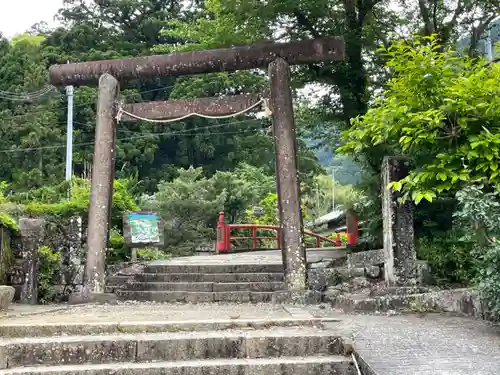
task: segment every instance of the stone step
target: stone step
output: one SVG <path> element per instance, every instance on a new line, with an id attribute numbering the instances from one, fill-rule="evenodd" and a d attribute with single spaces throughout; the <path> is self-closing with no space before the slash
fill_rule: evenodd
<path id="1" fill-rule="evenodd" d="M 222 283 L 200 282 L 193 282 L 189 283 L 185 282 L 134 282 L 126 284 L 126 290 L 141 291 L 178 291 L 201 292 L 226 292 L 235 291 L 264 292 L 280 290 L 285 290 L 287 286 L 282 282 L 256 282 Z"/>
<path id="2" fill-rule="evenodd" d="M 106 278 L 106 286 L 113 287 L 120 286 L 126 284 L 129 280 L 133 278 L 133 276 L 110 276 Z"/>
<path id="3" fill-rule="evenodd" d="M 215 263 L 213 264 L 200 265 L 196 264 L 149 264 L 144 269 L 144 273 L 171 273 L 175 274 L 184 273 L 200 273 L 204 274 L 217 273 L 283 273 L 283 264 L 226 264 Z"/>
<path id="4" fill-rule="evenodd" d="M 221 283 L 226 282 L 272 282 L 283 281 L 283 272 L 279 272 L 275 273 L 211 273 L 207 274 L 201 273 L 143 273 L 135 275 L 135 280 L 141 282 L 217 282 Z"/>
<path id="5" fill-rule="evenodd" d="M 229 302 L 242 303 L 256 303 L 271 302 L 274 294 L 277 302 L 286 301 L 291 293 L 286 291 L 264 292 L 237 291 L 223 292 L 200 292 L 178 291 L 137 291 L 120 289 L 115 291 L 116 296 L 121 300 L 150 301 L 164 303 L 182 302 L 189 303 Z"/>
<path id="6" fill-rule="evenodd" d="M 250 375 L 267 375 L 271 374 L 288 375 L 356 375 L 357 372 L 352 362 L 347 357 L 335 356 L 287 357 L 276 358 L 230 359 L 196 360 L 189 361 L 138 363 L 134 362 L 114 364 L 98 364 L 72 365 L 41 367 L 28 367 L 11 369 L 0 371 L 4 375 L 18 374 L 27 375 L 108 375 L 112 374 L 129 375 Z"/>
<path id="7" fill-rule="evenodd" d="M 181 361 L 223 358 L 257 358 L 291 356 L 295 357 L 317 355 L 338 355 L 343 353 L 343 341 L 330 332 L 312 328 L 300 327 L 302 328 L 279 328 L 263 330 L 241 330 L 140 334 L 105 335 L 99 336 L 63 336 L 34 338 L 8 339 L 0 341 L 0 369 L 28 366 L 41 366 L 95 364 L 127 362 L 168 361 Z"/>
<path id="8" fill-rule="evenodd" d="M 320 327 L 325 323 L 340 322 L 334 318 L 308 318 L 274 318 L 230 319 L 230 318 L 215 320 L 153 321 L 124 321 L 98 322 L 32 323 L 8 323 L 0 324 L 0 337 L 7 338 L 40 337 L 83 335 L 128 334 L 170 332 L 190 332 L 221 331 L 235 329 L 261 329 L 281 327 Z"/>

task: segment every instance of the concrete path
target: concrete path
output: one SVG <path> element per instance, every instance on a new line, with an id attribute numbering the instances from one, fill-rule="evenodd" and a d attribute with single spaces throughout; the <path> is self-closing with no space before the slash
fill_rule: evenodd
<path id="1" fill-rule="evenodd" d="M 256 251 L 244 253 L 240 253 L 211 255 L 199 255 L 183 257 L 179 257 L 163 260 L 159 260 L 148 263 L 154 265 L 164 265 L 168 264 L 183 265 L 189 265 L 193 264 L 198 265 L 225 264 L 237 265 L 244 264 L 282 264 L 282 255 L 280 250 L 270 250 L 266 251 Z M 325 258 L 330 259 L 343 257 L 346 254 L 345 249 L 307 249 L 307 258 L 308 262 L 318 262 Z"/>
<path id="2" fill-rule="evenodd" d="M 82 324 L 99 324 L 126 322 L 130 324 L 137 322 L 148 323 L 188 321 L 197 322 L 210 320 L 239 319 L 267 319 L 271 320 L 325 318 L 336 321 L 323 323 L 327 329 L 352 342 L 356 351 L 371 369 L 366 375 L 500 375 L 500 330 L 484 322 L 465 318 L 457 318 L 430 314 L 423 316 L 412 315 L 398 316 L 347 315 L 327 308 L 278 305 L 274 308 L 269 304 L 166 304 L 144 303 L 124 303 L 119 305 L 92 305 L 59 307 L 55 310 L 50 308 L 36 308 L 33 314 L 26 315 L 28 309 L 24 306 L 14 306 L 10 313 L 0 318 L 0 325 L 38 325 L 71 324 L 75 322 Z"/>
<path id="3" fill-rule="evenodd" d="M 500 375 L 500 329 L 484 322 L 466 318 L 456 318 L 430 314 L 422 316 L 347 315 L 324 306 L 292 306 L 264 304 L 169 304 L 126 302 L 115 305 L 58 306 L 40 307 L 14 305 L 8 313 L 0 314 L 0 325 L 77 324 L 153 322 L 161 322 L 254 319 L 307 319 L 324 317 L 341 321 L 324 323 L 328 329 L 353 342 L 355 350 L 372 371 L 363 375 Z M 157 261 L 151 264 L 201 265 L 220 264 L 281 264 L 281 255 L 280 251 L 259 251 L 246 254 L 204 255 Z M 343 251 L 315 250 L 308 253 L 308 260 L 312 261 L 343 256 Z"/>
<path id="4" fill-rule="evenodd" d="M 25 305 L 14 304 L 7 313 L 0 316 L 0 324 L 42 323 L 58 323 L 62 324 L 75 322 L 82 323 L 131 322 L 138 321 L 143 322 L 174 321 L 199 321 L 231 319 L 269 319 L 290 318 L 291 314 L 278 305 L 273 309 L 272 304 L 222 304 L 212 303 L 190 304 L 166 304 L 129 301 L 125 301 L 115 305 L 54 305 L 45 307 L 31 306 L 34 310 L 30 315 Z"/>
<path id="5" fill-rule="evenodd" d="M 341 318 L 342 324 L 326 323 L 329 329 L 337 330 L 343 337 L 353 341 L 355 349 L 373 372 L 364 375 L 500 375 L 500 329 L 485 322 L 466 318 L 449 317 L 435 314 L 421 315 L 389 316 L 346 315 L 316 308 L 307 308 L 313 315 Z"/>

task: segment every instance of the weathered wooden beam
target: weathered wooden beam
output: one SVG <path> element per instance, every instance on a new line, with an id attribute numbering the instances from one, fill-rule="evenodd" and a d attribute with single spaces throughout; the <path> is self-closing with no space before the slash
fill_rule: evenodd
<path id="1" fill-rule="evenodd" d="M 250 95 L 239 95 L 223 97 L 208 97 L 189 100 L 180 100 L 158 101 L 139 103 L 123 104 L 123 110 L 139 117 L 151 119 L 173 119 L 182 117 L 194 113 L 210 116 L 219 116 L 230 115 L 244 110 L 256 104 L 262 97 L 261 95 L 252 94 Z M 123 113 L 120 121 L 137 121 L 137 119 L 124 113 Z"/>
<path id="2" fill-rule="evenodd" d="M 55 86 L 76 85 L 83 85 L 97 82 L 101 74 L 108 73 L 120 80 L 143 78 L 153 78 L 167 76 L 176 76 L 216 72 L 227 72 L 239 70 L 262 68 L 267 68 L 268 64 L 279 57 L 292 65 L 311 63 L 332 60 L 344 60 L 344 43 L 342 39 L 335 37 L 326 37 L 324 38 L 276 44 L 272 43 L 256 45 L 178 53 L 114 60 L 108 60 L 59 65 L 52 66 L 49 71 L 49 82 Z"/>

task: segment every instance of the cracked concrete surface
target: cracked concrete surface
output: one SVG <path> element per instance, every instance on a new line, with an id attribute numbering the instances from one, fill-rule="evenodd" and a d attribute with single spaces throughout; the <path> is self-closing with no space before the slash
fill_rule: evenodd
<path id="1" fill-rule="evenodd" d="M 374 375 L 500 375 L 500 328 L 482 321 L 466 318 L 452 317 L 435 314 L 421 315 L 342 315 L 342 323 L 326 323 L 327 327 L 337 332 L 344 338 L 352 340 L 355 349 L 372 370 Z M 314 316 L 327 316 L 339 318 L 339 314 L 326 309 L 322 310 L 313 307 L 308 309 Z"/>

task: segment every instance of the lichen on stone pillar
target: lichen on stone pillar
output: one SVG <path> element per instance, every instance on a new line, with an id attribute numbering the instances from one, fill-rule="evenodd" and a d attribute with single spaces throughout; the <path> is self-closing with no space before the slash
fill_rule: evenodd
<path id="1" fill-rule="evenodd" d="M 28 304 L 36 304 L 38 300 L 38 285 L 37 281 L 38 275 L 38 263 L 40 247 L 43 241 L 45 229 L 45 221 L 42 219 L 20 218 L 19 225 L 22 248 L 24 279 L 21 294 L 21 302 Z"/>
<path id="2" fill-rule="evenodd" d="M 399 157 L 387 157 L 383 159 L 382 168 L 382 207 L 385 279 L 386 283 L 391 286 L 408 286 L 415 285 L 416 281 L 416 255 L 414 239 L 414 220 L 413 203 L 409 201 L 405 202 L 401 202 L 401 193 L 389 189 L 389 184 L 394 181 L 399 181 L 408 175 L 409 171 L 409 163 L 407 159 Z"/>

